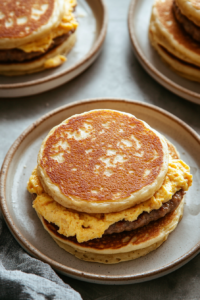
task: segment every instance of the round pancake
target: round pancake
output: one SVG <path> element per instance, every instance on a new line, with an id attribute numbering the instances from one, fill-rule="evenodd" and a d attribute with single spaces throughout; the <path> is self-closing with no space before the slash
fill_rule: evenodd
<path id="1" fill-rule="evenodd" d="M 161 0 L 157 0 L 153 6 L 152 13 L 149 30 L 149 37 L 151 42 L 153 46 L 158 52 L 161 56 L 170 66 L 172 68 L 181 75 L 185 77 L 189 78 L 193 80 L 199 80 L 200 76 L 199 72 L 200 62 L 200 49 L 199 44 L 187 35 L 175 19 L 172 8 L 173 0 L 165 0 L 163 3 Z"/>
<path id="2" fill-rule="evenodd" d="M 52 197 L 55 201 L 68 208 L 89 213 L 107 213 L 120 211 L 133 206 L 148 199 L 160 188 L 162 184 L 168 169 L 168 149 L 166 141 L 163 137 L 144 122 L 129 114 L 111 110 L 96 110 L 77 115 L 71 117 L 52 129 L 46 138 L 43 142 L 38 155 L 38 165 L 37 169 L 39 178 L 46 193 Z"/>
<path id="3" fill-rule="evenodd" d="M 58 245 L 60 247 L 71 254 L 78 258 L 78 259 L 90 262 L 94 262 L 106 264 L 114 264 L 119 263 L 125 261 L 133 260 L 146 255 L 156 249 L 160 246 L 161 246 L 163 242 L 168 238 L 166 237 L 167 238 L 150 246 L 149 247 L 133 251 L 127 252 L 129 253 L 109 254 L 106 255 L 102 254 L 92 253 L 84 251 L 77 250 L 70 246 L 62 242 L 61 242 L 55 238 L 53 238 L 54 240 Z"/>
<path id="4" fill-rule="evenodd" d="M 88 261 L 107 263 L 118 263 L 121 261 L 131 260 L 147 254 L 161 245 L 167 238 L 169 234 L 175 229 L 182 217 L 184 204 L 184 200 L 183 198 L 180 204 L 175 211 L 168 214 L 164 217 L 143 227 L 129 232 L 125 232 L 108 235 L 104 235 L 101 239 L 95 239 L 82 243 L 78 243 L 75 237 L 68 238 L 62 235 L 58 234 L 55 226 L 49 223 L 40 215 L 38 215 L 44 227 L 60 247 L 79 258 Z"/>
<path id="5" fill-rule="evenodd" d="M 58 65 L 52 65 L 52 67 L 56 67 L 63 63 L 67 59 L 63 57 L 58 57 L 61 55 L 65 55 L 70 52 L 70 51 L 73 47 L 76 41 L 76 32 L 74 32 L 66 38 L 66 40 L 61 44 L 37 58 L 29 61 L 26 61 L 17 63 L 13 63 L 1 64 L 0 62 L 0 74 L 2 75 L 11 76 L 15 76 L 33 73 L 37 72 L 42 71 L 49 68 L 49 66 L 45 63 L 50 59 L 56 57 L 57 57 L 58 61 Z"/>
<path id="6" fill-rule="evenodd" d="M 27 1 L 21 0 L 12 0 L 8 1 L 0 1 L 0 49 L 8 49 L 15 48 L 21 45 L 29 42 L 39 38 L 45 35 L 50 32 L 52 28 L 56 27 L 61 22 L 64 11 L 64 0 L 31 0 Z"/>
<path id="7" fill-rule="evenodd" d="M 194 23 L 198 26 L 200 26 L 200 2 L 197 0 L 175 0 L 175 1 L 177 5 L 181 11 L 182 14 L 184 15 Z"/>

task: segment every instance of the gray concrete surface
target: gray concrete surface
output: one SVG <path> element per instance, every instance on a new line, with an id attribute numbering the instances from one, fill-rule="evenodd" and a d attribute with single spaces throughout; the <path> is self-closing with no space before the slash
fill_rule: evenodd
<path id="1" fill-rule="evenodd" d="M 118 97 L 142 101 L 156 105 L 172 113 L 183 120 L 200 134 L 200 107 L 173 94 L 161 86 L 148 75 L 139 64 L 132 51 L 128 33 L 127 22 L 127 16 L 129 4 L 129 0 L 106 0 L 109 12 L 109 23 L 107 36 L 103 50 L 100 56 L 92 66 L 82 74 L 72 81 L 58 88 L 40 95 L 18 99 L 0 99 L 0 164 L 2 164 L 4 158 L 10 146 L 23 130 L 39 117 L 53 109 L 65 104 L 87 98 L 106 97 Z M 128 299 L 141 300 L 146 299 L 195 300 L 200 299 L 200 255 L 199 255 L 186 265 L 178 270 L 162 278 L 147 282 L 133 285 L 119 286 L 104 286 L 83 282 L 63 276 L 61 277 L 74 288 L 81 293 L 84 300 L 111 300 L 116 299 L 130 300 Z"/>

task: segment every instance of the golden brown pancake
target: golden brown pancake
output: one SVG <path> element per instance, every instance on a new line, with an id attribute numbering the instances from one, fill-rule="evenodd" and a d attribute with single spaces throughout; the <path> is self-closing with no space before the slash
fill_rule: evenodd
<path id="1" fill-rule="evenodd" d="M 35 0 L 25 1 L 21 0 L 17 1 L 12 0 L 10 1 L 2 1 L 0 4 L 0 47 L 1 49 L 5 47 L 7 49 L 16 47 L 22 44 L 26 43 L 31 40 L 38 38 L 39 36 L 49 32 L 53 27 L 57 26 L 60 22 L 62 18 L 63 14 L 64 0 L 59 1 L 55 0 Z"/>
<path id="2" fill-rule="evenodd" d="M 69 118 L 52 130 L 44 141 L 40 150 L 38 158 L 38 174 L 45 190 L 49 194 L 59 203 L 64 206 L 80 211 L 95 213 L 104 213 L 119 211 L 146 200 L 151 197 L 154 193 L 162 184 L 168 168 L 168 149 L 165 140 L 145 123 L 132 115 L 115 111 L 107 110 L 96 110 Z"/>
<path id="3" fill-rule="evenodd" d="M 77 25 L 73 15 L 73 11 L 76 5 L 76 0 L 43 0 L 17 1 L 11 0 L 0 3 L 0 74 L 5 75 L 13 76 L 22 74 L 31 73 L 61 65 L 66 59 L 64 55 L 71 50 L 75 42 L 75 32 Z"/>
<path id="4" fill-rule="evenodd" d="M 46 24 L 52 15 L 54 8 L 55 0 L 42 0 L 38 1 L 32 0 L 27 1 L 20 0 L 16 1 L 2 1 L 0 4 L 0 8 L 1 16 L 0 23 L 1 28 L 0 35 L 0 39 L 5 38 L 13 38 L 11 39 L 21 38 L 29 35 L 34 32 L 42 26 Z M 34 16 L 33 9 L 37 10 L 41 10 L 41 15 L 39 19 L 35 13 L 35 18 Z M 42 7 L 46 7 L 46 10 L 42 10 Z M 29 27 L 27 29 L 27 22 Z M 24 20 L 23 18 L 24 15 Z"/>

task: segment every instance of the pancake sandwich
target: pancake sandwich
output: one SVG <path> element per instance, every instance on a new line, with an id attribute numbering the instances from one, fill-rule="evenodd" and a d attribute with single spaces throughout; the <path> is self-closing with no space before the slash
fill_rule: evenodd
<path id="1" fill-rule="evenodd" d="M 33 205 L 44 227 L 59 246 L 80 259 L 92 262 L 111 264 L 134 259 L 147 254 L 159 247 L 176 227 L 182 217 L 184 202 L 184 194 L 192 184 L 192 177 L 189 166 L 181 160 L 175 147 L 160 134 L 143 121 L 130 114 L 118 111 L 102 109 L 103 110 L 94 110 L 70 117 L 51 130 L 43 142 L 39 151 L 37 165 L 30 177 L 27 188 L 29 192 L 35 195 Z"/>
<path id="2" fill-rule="evenodd" d="M 28 73 L 32 73 L 59 66 L 65 62 L 66 60 L 65 54 L 69 52 L 76 42 L 76 29 L 78 25 L 73 13 L 76 6 L 76 0 L 35 0 L 27 1 L 19 0 L 17 1 L 11 0 L 9 1 L 1 1 L 0 6 L 0 74 L 10 76 L 22 75 Z"/>
<path id="3" fill-rule="evenodd" d="M 165 62 L 178 74 L 190 80 L 200 82 L 200 2 L 193 0 L 155 0 L 152 11 L 149 29 L 149 38 L 153 47 L 154 47 Z"/>

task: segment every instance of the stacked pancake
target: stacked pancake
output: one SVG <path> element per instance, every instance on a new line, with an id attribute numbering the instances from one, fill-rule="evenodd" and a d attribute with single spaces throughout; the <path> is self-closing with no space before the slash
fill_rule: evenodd
<path id="1" fill-rule="evenodd" d="M 19 0 L 17 1 L 12 0 L 8 1 L 1 1 L 0 6 L 0 74 L 11 76 L 19 75 L 41 71 L 45 69 L 57 67 L 66 61 L 66 57 L 63 55 L 71 50 L 75 43 L 76 39 L 75 31 L 78 25 L 73 14 L 76 4 L 76 0 L 35 0 L 27 1 Z"/>
<path id="2" fill-rule="evenodd" d="M 42 143 L 38 156 L 38 164 L 31 176 L 28 183 L 29 192 L 36 195 L 33 205 L 44 227 L 59 246 L 80 259 L 93 262 L 112 264 L 134 259 L 147 254 L 161 245 L 167 238 L 170 232 L 175 229 L 182 216 L 184 203 L 183 197 L 185 192 L 193 182 L 189 167 L 181 160 L 174 146 L 146 123 L 127 113 L 111 110 L 94 110 L 78 115 L 74 115 L 52 129 Z"/>
<path id="3" fill-rule="evenodd" d="M 156 0 L 153 7 L 152 12 L 149 29 L 149 37 L 152 44 L 165 62 L 178 74 L 188 79 L 200 82 L 200 9 L 200 3 L 195 0 Z"/>

